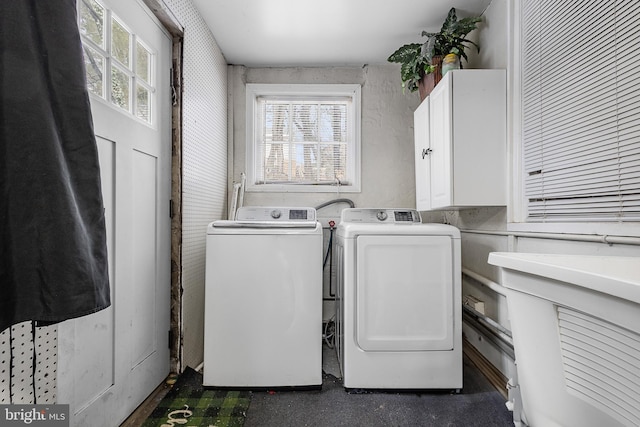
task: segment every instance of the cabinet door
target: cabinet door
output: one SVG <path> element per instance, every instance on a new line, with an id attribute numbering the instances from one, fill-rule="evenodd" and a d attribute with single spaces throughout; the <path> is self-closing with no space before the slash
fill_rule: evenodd
<path id="1" fill-rule="evenodd" d="M 439 208 L 453 205 L 452 185 L 452 172 L 451 141 L 452 137 L 451 96 L 451 79 L 447 79 L 439 84 L 430 95 L 430 141 L 431 145 L 430 164 L 431 192 L 431 208 Z"/>
<path id="2" fill-rule="evenodd" d="M 429 117 L 429 98 L 426 98 L 418 107 L 414 113 L 414 135 L 415 153 L 416 209 L 422 211 L 431 210 L 430 193 L 430 160 L 429 156 L 430 152 Z"/>

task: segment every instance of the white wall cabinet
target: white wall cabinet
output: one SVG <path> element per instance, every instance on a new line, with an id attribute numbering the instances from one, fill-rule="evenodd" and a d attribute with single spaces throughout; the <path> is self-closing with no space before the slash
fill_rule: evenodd
<path id="1" fill-rule="evenodd" d="M 456 70 L 448 72 L 436 87 L 414 112 L 416 206 L 418 210 L 452 209 L 481 206 L 505 206 L 507 201 L 506 146 L 506 72 L 502 70 Z"/>

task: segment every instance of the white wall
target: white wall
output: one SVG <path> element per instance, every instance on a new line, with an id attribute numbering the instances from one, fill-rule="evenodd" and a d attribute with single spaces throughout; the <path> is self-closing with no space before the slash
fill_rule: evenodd
<path id="1" fill-rule="evenodd" d="M 413 111 L 419 103 L 418 93 L 402 93 L 399 67 L 394 64 L 380 64 L 361 67 L 291 68 L 248 68 L 241 66 L 230 67 L 230 84 L 233 103 L 230 107 L 233 120 L 231 148 L 233 152 L 233 166 L 229 185 L 231 190 L 232 182 L 240 180 L 240 173 L 246 171 L 245 158 L 246 133 L 245 128 L 245 83 L 353 83 L 362 85 L 362 191 L 358 193 L 281 193 L 247 192 L 245 196 L 245 205 L 316 206 L 325 201 L 339 197 L 351 198 L 358 206 L 415 207 L 415 195 L 413 157 Z"/>

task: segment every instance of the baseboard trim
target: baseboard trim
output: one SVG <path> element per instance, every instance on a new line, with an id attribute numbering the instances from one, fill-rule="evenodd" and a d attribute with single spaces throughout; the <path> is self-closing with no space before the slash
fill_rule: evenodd
<path id="1" fill-rule="evenodd" d="M 166 380 L 161 383 L 134 411 L 119 427 L 136 427 L 141 426 L 150 415 L 164 397 L 171 389 L 173 384 L 168 380 L 172 379 L 175 383 L 175 375 L 169 375 Z"/>
<path id="2" fill-rule="evenodd" d="M 478 369 L 505 399 L 508 399 L 507 385 L 508 379 L 487 359 L 465 338 L 463 336 L 463 351 L 465 355 Z"/>

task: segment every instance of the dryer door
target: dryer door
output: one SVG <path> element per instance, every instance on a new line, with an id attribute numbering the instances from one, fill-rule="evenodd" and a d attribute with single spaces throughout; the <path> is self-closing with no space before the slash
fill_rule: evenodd
<path id="1" fill-rule="evenodd" d="M 402 351 L 453 350 L 453 331 L 454 325 L 453 312 L 453 251 L 451 238 L 447 236 L 358 236 L 356 254 L 356 341 L 364 351 Z"/>

